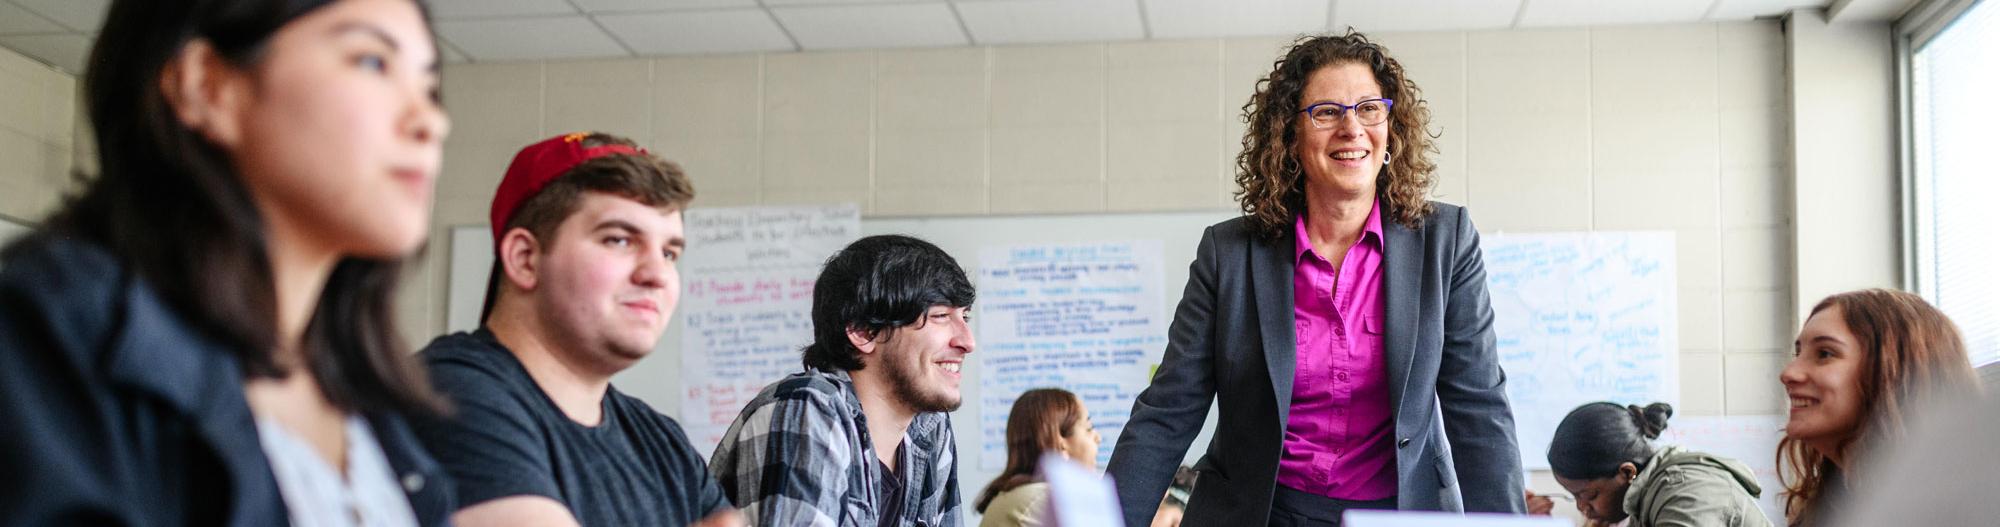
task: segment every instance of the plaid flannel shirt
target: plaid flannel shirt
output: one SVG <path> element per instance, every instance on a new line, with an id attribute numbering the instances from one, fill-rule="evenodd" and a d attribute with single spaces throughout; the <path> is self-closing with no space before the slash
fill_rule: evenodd
<path id="1" fill-rule="evenodd" d="M 745 407 L 723 437 L 709 466 L 732 502 L 740 508 L 753 526 L 878 527 L 883 482 L 886 477 L 870 441 L 863 411 L 848 372 L 808 369 L 768 386 Z M 894 525 L 933 527 L 957 527 L 962 524 L 953 432 L 948 413 L 917 414 L 905 433 L 904 456 L 898 461 L 906 482 L 901 518 Z"/>

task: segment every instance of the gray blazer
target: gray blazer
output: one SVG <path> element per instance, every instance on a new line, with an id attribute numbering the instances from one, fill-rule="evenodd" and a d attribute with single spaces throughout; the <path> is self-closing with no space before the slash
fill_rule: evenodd
<path id="1" fill-rule="evenodd" d="M 1294 239 L 1260 240 L 1245 217 L 1214 224 L 1204 232 L 1171 328 L 1164 358 L 1150 386 L 1137 397 L 1106 471 L 1116 482 L 1127 525 L 1148 525 L 1175 470 L 1205 421 L 1212 400 L 1219 403 L 1218 427 L 1197 469 L 1201 472 L 1183 520 L 1187 526 L 1258 526 L 1267 525 L 1293 390 L 1296 361 L 1294 301 Z M 1385 220 L 1383 293 L 1386 327 L 1383 343 L 1394 411 L 1399 509 L 1523 513 L 1523 474 L 1492 328 L 1493 319 L 1476 231 L 1462 207 L 1439 203 L 1418 230 Z"/>

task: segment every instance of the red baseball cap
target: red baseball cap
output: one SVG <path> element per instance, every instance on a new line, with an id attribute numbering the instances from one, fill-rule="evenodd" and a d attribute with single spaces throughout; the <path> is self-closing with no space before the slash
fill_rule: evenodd
<path id="1" fill-rule="evenodd" d="M 640 155 L 647 152 L 643 149 L 616 144 L 585 148 L 582 143 L 591 133 L 579 132 L 554 137 L 525 147 L 515 156 L 497 190 L 490 210 L 490 223 L 496 252 L 500 243 L 506 223 L 523 203 L 538 193 L 550 182 L 566 173 L 572 168 L 588 160 L 614 154 Z"/>

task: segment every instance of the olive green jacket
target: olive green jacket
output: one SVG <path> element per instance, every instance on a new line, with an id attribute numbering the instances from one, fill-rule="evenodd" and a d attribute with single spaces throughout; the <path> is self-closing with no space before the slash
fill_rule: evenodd
<path id="1" fill-rule="evenodd" d="M 1770 521 L 1760 509 L 1756 500 L 1762 490 L 1749 467 L 1735 460 L 1669 446 L 1656 452 L 1629 485 L 1622 505 L 1631 519 L 1630 527 L 1770 527 Z"/>

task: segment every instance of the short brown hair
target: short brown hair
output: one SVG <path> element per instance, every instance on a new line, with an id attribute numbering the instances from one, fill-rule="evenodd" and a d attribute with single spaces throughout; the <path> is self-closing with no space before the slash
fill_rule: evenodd
<path id="1" fill-rule="evenodd" d="M 526 229 L 545 245 L 554 243 L 559 226 L 578 209 L 581 197 L 591 192 L 620 196 L 667 212 L 684 211 L 696 195 L 693 185 L 677 164 L 649 153 L 615 154 L 589 159 L 563 173 L 521 204 L 507 221 L 502 233 L 518 228 Z M 489 282 L 480 320 L 488 318 L 497 299 L 502 272 L 501 262 L 496 258 L 489 277 Z M 623 137 L 593 131 L 582 140 L 583 149 L 610 145 L 621 145 L 637 148 L 636 143 Z"/>

